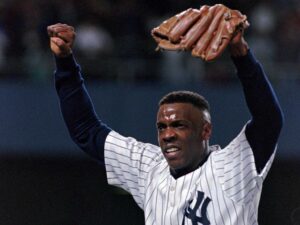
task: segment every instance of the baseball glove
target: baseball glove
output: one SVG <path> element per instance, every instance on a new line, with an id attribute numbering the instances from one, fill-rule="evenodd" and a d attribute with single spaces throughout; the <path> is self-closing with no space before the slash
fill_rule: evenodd
<path id="1" fill-rule="evenodd" d="M 151 30 L 151 34 L 158 45 L 157 49 L 191 51 L 192 56 L 199 57 L 205 61 L 212 61 L 220 56 L 237 32 L 241 32 L 249 26 L 246 16 L 241 14 L 241 12 L 237 10 L 233 10 L 221 4 L 217 4 L 213 6 L 204 5 L 199 9 L 201 10 L 190 8 L 166 20 L 157 27 Z"/>

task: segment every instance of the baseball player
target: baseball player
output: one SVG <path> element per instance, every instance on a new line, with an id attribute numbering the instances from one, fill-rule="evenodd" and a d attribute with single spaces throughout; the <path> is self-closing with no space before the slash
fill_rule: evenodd
<path id="1" fill-rule="evenodd" d="M 157 118 L 157 129 L 159 146 L 147 143 L 142 143 L 131 137 L 125 137 L 103 123 L 94 110 L 92 102 L 85 87 L 80 68 L 75 59 L 72 49 L 75 37 L 75 32 L 73 27 L 66 24 L 55 24 L 48 27 L 48 32 L 50 39 L 50 48 L 54 54 L 56 63 L 55 80 L 55 86 L 59 97 L 61 110 L 66 124 L 73 140 L 78 146 L 101 163 L 106 171 L 108 183 L 122 188 L 130 193 L 136 202 L 144 212 L 145 225 L 257 225 L 258 208 L 263 182 L 271 166 L 276 149 L 278 139 L 283 122 L 283 116 L 280 106 L 273 90 L 260 64 L 255 58 L 243 36 L 243 32 L 239 32 L 229 42 L 229 49 L 233 63 L 237 70 L 237 75 L 242 85 L 247 105 L 252 116 L 235 138 L 224 149 L 217 145 L 209 145 L 212 128 L 209 105 L 203 96 L 193 92 L 185 91 L 174 91 L 164 96 L 159 103 Z"/>

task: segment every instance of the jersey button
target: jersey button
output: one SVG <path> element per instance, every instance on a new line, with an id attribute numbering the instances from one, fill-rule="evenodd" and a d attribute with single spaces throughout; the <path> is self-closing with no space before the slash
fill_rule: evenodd
<path id="1" fill-rule="evenodd" d="M 174 207 L 175 203 L 174 205 L 174 201 L 171 201 L 170 204 L 171 207 Z"/>
<path id="2" fill-rule="evenodd" d="M 170 191 L 173 191 L 171 192 L 175 191 L 175 187 L 173 185 L 171 186 L 170 187 Z"/>

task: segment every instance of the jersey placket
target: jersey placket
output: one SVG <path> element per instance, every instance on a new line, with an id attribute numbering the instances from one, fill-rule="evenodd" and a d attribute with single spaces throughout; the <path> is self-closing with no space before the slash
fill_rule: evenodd
<path id="1" fill-rule="evenodd" d="M 174 224 L 174 219 L 172 215 L 176 215 L 176 211 L 177 211 L 176 207 L 178 207 L 176 204 L 175 200 L 176 184 L 176 180 L 175 180 L 170 176 L 169 175 L 168 182 L 168 187 L 166 199 L 166 208 L 164 217 L 164 224 Z M 175 210 L 175 214 L 174 212 Z"/>

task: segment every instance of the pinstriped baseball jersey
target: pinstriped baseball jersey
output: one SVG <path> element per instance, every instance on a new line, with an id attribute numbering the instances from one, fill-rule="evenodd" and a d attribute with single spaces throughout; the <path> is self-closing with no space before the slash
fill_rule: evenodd
<path id="1" fill-rule="evenodd" d="M 245 126 L 240 133 L 229 145 L 222 149 L 218 146 L 210 146 L 211 153 L 205 162 L 196 170 L 178 178 L 174 179 L 170 172 L 167 162 L 164 158 L 159 147 L 154 145 L 139 142 L 132 138 L 124 137 L 112 130 L 106 139 L 105 148 L 105 160 L 108 182 L 110 184 L 123 188 L 131 194 L 138 205 L 144 210 L 145 222 L 146 225 L 238 225 L 253 225 L 257 224 L 257 217 L 258 207 L 263 181 L 269 170 L 274 157 L 275 151 L 260 174 L 258 174 L 255 165 L 254 156 L 245 135 Z"/>

